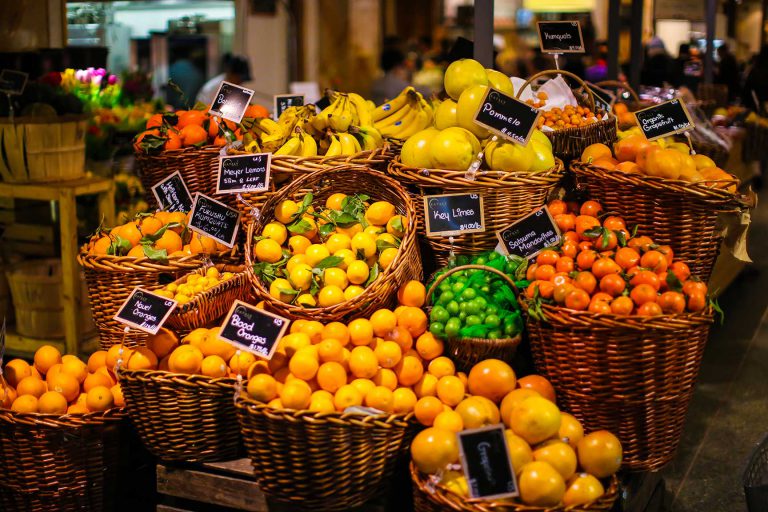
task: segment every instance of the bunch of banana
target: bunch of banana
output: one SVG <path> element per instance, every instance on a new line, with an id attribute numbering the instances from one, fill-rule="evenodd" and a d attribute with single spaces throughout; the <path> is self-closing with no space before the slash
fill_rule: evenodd
<path id="1" fill-rule="evenodd" d="M 353 135 L 349 133 L 341 132 L 343 133 L 330 133 L 329 136 L 330 144 L 325 154 L 326 157 L 332 157 L 344 155 L 352 155 L 362 151 L 361 145 Z"/>
<path id="2" fill-rule="evenodd" d="M 293 134 L 296 127 L 298 126 L 304 128 L 305 124 L 315 116 L 316 111 L 314 103 L 309 105 L 299 106 L 292 106 L 283 111 L 277 122 L 285 134 Z"/>
<path id="3" fill-rule="evenodd" d="M 282 146 L 290 132 L 284 132 L 282 127 L 278 123 L 271 119 L 267 118 L 255 118 L 252 125 L 249 129 L 256 137 L 262 150 L 266 152 L 273 152 Z"/>
<path id="4" fill-rule="evenodd" d="M 350 127 L 350 131 L 358 140 L 362 149 L 366 151 L 378 149 L 384 146 L 384 142 L 383 138 L 379 132 L 375 127 L 369 125 L 367 126 L 354 126 Z"/>
<path id="5" fill-rule="evenodd" d="M 355 93 L 345 93 L 330 91 L 328 94 L 332 103 L 312 119 L 312 126 L 317 130 L 321 132 L 329 128 L 337 133 L 348 132 L 350 125 L 372 125 L 373 121 L 371 115 L 370 107 L 364 98 Z"/>
<path id="6" fill-rule="evenodd" d="M 396 98 L 376 108 L 372 113 L 375 127 L 383 137 L 403 140 L 416 133 L 431 126 L 433 118 L 433 110 L 420 93 L 410 86 L 404 89 Z"/>
<path id="7" fill-rule="evenodd" d="M 276 151 L 274 153 L 275 156 L 284 155 L 288 155 L 306 157 L 316 156 L 318 153 L 318 149 L 317 144 L 313 137 L 304 132 L 300 127 L 297 127 L 290 138 Z"/>

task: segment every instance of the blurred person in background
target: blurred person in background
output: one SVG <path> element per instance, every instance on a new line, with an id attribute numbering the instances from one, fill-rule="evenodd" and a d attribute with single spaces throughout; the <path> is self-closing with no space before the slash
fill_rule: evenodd
<path id="1" fill-rule="evenodd" d="M 641 83 L 645 85 L 662 87 L 665 82 L 670 82 L 673 68 L 673 61 L 671 57 L 668 53 L 662 40 L 657 37 L 653 37 L 646 46 L 646 54 L 641 72 Z"/>
<path id="2" fill-rule="evenodd" d="M 730 50 L 727 44 L 723 44 L 717 48 L 717 53 L 719 61 L 715 78 L 715 83 L 726 85 L 728 89 L 728 98 L 729 102 L 735 100 L 739 93 L 740 81 L 740 76 L 739 65 L 736 58 Z"/>
<path id="3" fill-rule="evenodd" d="M 189 48 L 179 48 L 176 52 L 176 60 L 168 67 L 168 79 L 176 85 L 163 85 L 167 103 L 178 109 L 191 107 L 194 102 L 194 99 L 204 82 L 204 78 L 203 74 L 193 61 L 193 50 Z"/>
<path id="4" fill-rule="evenodd" d="M 380 66 L 384 73 L 384 75 L 374 80 L 371 87 L 372 99 L 375 104 L 379 105 L 390 99 L 394 98 L 406 87 L 410 85 L 405 56 L 401 50 L 391 47 L 383 50 L 380 59 Z"/>
<path id="5" fill-rule="evenodd" d="M 608 47 L 606 41 L 595 41 L 595 58 L 594 63 L 585 69 L 585 76 L 586 80 L 594 83 L 607 80 L 608 74 L 607 62 L 608 54 Z"/>
<path id="6" fill-rule="evenodd" d="M 197 95 L 197 101 L 206 104 L 211 104 L 218 89 L 222 81 L 230 82 L 236 85 L 241 85 L 246 82 L 251 80 L 249 64 L 245 57 L 233 56 L 230 54 L 224 54 L 222 62 L 223 73 L 215 76 L 205 83 Z"/>

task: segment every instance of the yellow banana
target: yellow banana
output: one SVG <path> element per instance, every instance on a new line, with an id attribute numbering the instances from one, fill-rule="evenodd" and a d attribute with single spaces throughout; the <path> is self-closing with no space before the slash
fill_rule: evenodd
<path id="1" fill-rule="evenodd" d="M 316 156 L 318 152 L 317 144 L 313 137 L 307 134 L 300 130 L 299 135 L 301 142 L 301 147 L 300 156 L 307 157 Z"/>
<path id="2" fill-rule="evenodd" d="M 294 135 L 295 136 L 290 137 L 286 143 L 281 146 L 278 150 L 274 152 L 274 156 L 287 155 L 298 155 L 302 145 L 302 141 L 298 136 Z"/>
<path id="3" fill-rule="evenodd" d="M 406 139 L 412 135 L 424 129 L 431 124 L 431 117 L 429 112 L 423 109 L 420 109 L 415 117 L 409 125 L 402 124 L 402 129 L 393 137 L 402 140 Z"/>
<path id="4" fill-rule="evenodd" d="M 333 130 L 338 133 L 346 132 L 352 123 L 353 117 L 351 111 L 348 96 L 342 95 L 340 99 L 340 103 L 336 110 L 334 110 L 332 114 L 329 115 L 329 127 Z"/>
<path id="5" fill-rule="evenodd" d="M 342 147 L 341 153 L 344 155 L 352 155 L 361 151 L 361 147 L 353 135 L 349 133 L 339 133 L 338 138 Z"/>
<path id="6" fill-rule="evenodd" d="M 410 108 L 406 115 L 396 122 L 390 125 L 378 129 L 383 137 L 399 138 L 399 134 L 417 120 L 417 116 L 423 111 L 417 107 L 415 108 Z"/>
<path id="7" fill-rule="evenodd" d="M 325 155 L 327 157 L 333 157 L 341 155 L 342 147 L 341 143 L 339 139 L 335 134 L 330 134 L 330 145 Z"/>
<path id="8" fill-rule="evenodd" d="M 334 110 L 338 107 L 338 103 L 341 99 L 338 95 L 331 103 L 329 106 L 324 109 L 312 119 L 312 124 L 315 129 L 321 132 L 325 131 L 329 126 L 329 117 Z"/>
<path id="9" fill-rule="evenodd" d="M 292 133 L 295 126 L 299 119 L 299 107 L 289 107 L 281 113 L 278 119 L 278 124 L 282 129 L 286 133 Z"/>
<path id="10" fill-rule="evenodd" d="M 354 127 L 353 132 L 361 143 L 362 149 L 367 150 L 373 150 L 384 146 L 383 138 L 376 128 L 369 126 L 362 126 L 360 127 Z"/>
<path id="11" fill-rule="evenodd" d="M 410 86 L 404 89 L 396 98 L 375 108 L 372 112 L 372 118 L 374 122 L 378 122 L 382 120 L 396 112 L 404 106 L 409 103 L 410 92 L 416 90 Z"/>
<path id="12" fill-rule="evenodd" d="M 364 125 L 369 125 L 373 124 L 373 119 L 366 103 L 366 100 L 356 93 L 349 93 L 348 97 L 356 112 L 358 119 L 354 124 L 359 126 Z"/>
<path id="13" fill-rule="evenodd" d="M 385 128 L 392 126 L 401 121 L 406 117 L 411 114 L 414 109 L 415 105 L 409 102 L 403 106 L 396 112 L 382 120 L 374 123 L 374 127 L 381 132 Z"/>

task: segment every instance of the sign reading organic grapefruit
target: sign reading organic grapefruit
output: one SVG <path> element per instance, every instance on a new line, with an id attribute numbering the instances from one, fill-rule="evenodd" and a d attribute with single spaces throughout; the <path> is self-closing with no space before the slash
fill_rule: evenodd
<path id="1" fill-rule="evenodd" d="M 663 137 L 693 129 L 695 126 L 683 102 L 678 99 L 673 100 L 638 111 L 634 113 L 639 126 L 646 138 L 650 141 Z"/>

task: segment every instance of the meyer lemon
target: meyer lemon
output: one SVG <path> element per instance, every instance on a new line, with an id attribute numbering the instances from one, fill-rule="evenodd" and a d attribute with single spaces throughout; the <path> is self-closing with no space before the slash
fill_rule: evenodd
<path id="1" fill-rule="evenodd" d="M 349 265 L 356 261 L 356 257 L 354 253 L 349 249 L 341 249 L 334 252 L 333 256 L 344 258 L 337 266 L 343 270 L 348 270 Z"/>
<path id="2" fill-rule="evenodd" d="M 346 301 L 350 301 L 364 293 L 365 289 L 360 286 L 354 285 L 349 285 L 344 291 L 344 296 Z"/>
<path id="3" fill-rule="evenodd" d="M 288 247 L 290 251 L 293 255 L 299 255 L 304 254 L 306 250 L 312 243 L 308 238 L 302 235 L 293 235 L 288 240 Z"/>
<path id="4" fill-rule="evenodd" d="M 323 287 L 318 293 L 317 297 L 318 305 L 321 307 L 331 307 L 339 304 L 345 302 L 343 289 L 338 286 L 333 285 L 329 285 Z"/>
<path id="5" fill-rule="evenodd" d="M 304 293 L 297 296 L 295 303 L 300 306 L 305 307 L 313 307 L 317 306 L 317 302 L 314 296 L 308 293 Z"/>
<path id="6" fill-rule="evenodd" d="M 391 265 L 398 253 L 398 248 L 387 248 L 380 253 L 378 260 L 379 266 L 383 269 L 387 269 Z"/>
<path id="7" fill-rule="evenodd" d="M 258 241 L 255 247 L 255 255 L 259 262 L 276 263 L 282 258 L 282 249 L 279 243 L 269 238 L 266 238 Z"/>
<path id="8" fill-rule="evenodd" d="M 520 495 L 520 499 L 527 505 L 543 507 L 553 507 L 557 505 L 562 501 L 565 491 L 565 483 L 561 475 L 548 463 L 541 461 L 534 461 L 523 466 L 518 482 Z"/>
<path id="9" fill-rule="evenodd" d="M 377 201 L 370 205 L 366 211 L 365 216 L 366 220 L 370 223 L 377 226 L 386 226 L 387 223 L 396 213 L 394 204 L 384 201 Z"/>
<path id="10" fill-rule="evenodd" d="M 341 210 L 343 207 L 343 202 L 347 195 L 342 193 L 334 193 L 326 199 L 325 207 L 332 210 Z"/>
<path id="11" fill-rule="evenodd" d="M 313 244 L 306 248 L 305 254 L 306 263 L 312 267 L 314 267 L 321 261 L 326 258 L 330 256 L 330 252 L 326 246 L 321 244 Z"/>
<path id="12" fill-rule="evenodd" d="M 375 237 L 369 234 L 362 232 L 354 235 L 351 240 L 351 250 L 356 254 L 362 253 L 365 258 L 373 257 L 377 251 Z"/>
<path id="13" fill-rule="evenodd" d="M 306 256 L 303 254 L 294 254 L 286 263 L 286 269 L 290 274 L 290 271 L 298 265 L 306 263 Z"/>
<path id="14" fill-rule="evenodd" d="M 349 283 L 348 278 L 345 271 L 339 268 L 326 268 L 323 273 L 323 281 L 325 286 L 334 286 L 338 287 L 343 290 L 347 287 Z"/>
<path id="15" fill-rule="evenodd" d="M 357 285 L 365 283 L 368 279 L 370 270 L 366 262 L 359 260 L 355 260 L 348 265 L 346 272 L 350 283 Z"/>
<path id="16" fill-rule="evenodd" d="M 330 236 L 325 242 L 325 246 L 326 246 L 330 253 L 334 254 L 338 251 L 344 249 L 351 249 L 351 241 L 350 237 L 345 234 L 335 233 Z"/>
<path id="17" fill-rule="evenodd" d="M 275 209 L 274 215 L 276 220 L 284 224 L 288 224 L 293 220 L 293 216 L 297 214 L 299 207 L 298 203 L 291 200 L 283 200 Z"/>
<path id="18" fill-rule="evenodd" d="M 304 291 L 308 290 L 312 283 L 314 275 L 312 271 L 312 267 L 304 262 L 293 267 L 288 273 L 290 282 L 293 288 Z"/>
<path id="19" fill-rule="evenodd" d="M 370 225 L 364 229 L 363 233 L 373 236 L 375 241 L 375 239 L 381 234 L 386 232 L 385 231 L 384 227 L 374 225 Z"/>
<path id="20" fill-rule="evenodd" d="M 512 408 L 509 418 L 509 425 L 512 430 L 530 444 L 536 444 L 555 436 L 558 432 L 561 422 L 560 410 L 551 401 L 539 396 L 534 396 L 525 399 Z"/>
<path id="21" fill-rule="evenodd" d="M 389 219 L 386 225 L 386 230 L 389 235 L 392 235 L 398 238 L 402 238 L 404 234 L 407 223 L 407 218 L 401 215 L 395 215 Z"/>
<path id="22" fill-rule="evenodd" d="M 288 303 L 292 301 L 295 294 L 295 291 L 290 282 L 283 278 L 276 279 L 270 284 L 269 289 L 270 296 L 283 302 Z"/>

